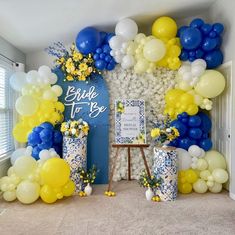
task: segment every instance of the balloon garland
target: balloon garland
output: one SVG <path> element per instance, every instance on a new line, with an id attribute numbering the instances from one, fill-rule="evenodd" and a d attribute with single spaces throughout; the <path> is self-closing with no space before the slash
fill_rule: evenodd
<path id="1" fill-rule="evenodd" d="M 61 68 L 65 76 L 65 81 L 89 81 L 93 75 L 105 70 L 113 70 L 118 63 L 124 69 L 133 68 L 135 73 L 152 73 L 158 67 L 165 67 L 172 70 L 178 70 L 178 75 L 176 87 L 166 92 L 165 97 L 166 106 L 164 112 L 172 118 L 171 126 L 178 130 L 180 136 L 172 141 L 170 145 L 177 147 L 180 162 L 179 183 L 179 191 L 183 193 L 189 193 L 193 190 L 199 193 L 205 193 L 208 189 L 212 192 L 217 193 L 221 191 L 222 185 L 229 179 L 224 158 L 218 151 L 212 150 L 212 143 L 208 135 L 212 127 L 210 118 L 199 109 L 212 110 L 212 103 L 211 99 L 221 94 L 225 87 L 225 79 L 221 73 L 215 70 L 223 61 L 223 55 L 220 49 L 222 42 L 222 35 L 224 28 L 221 23 L 207 24 L 201 19 L 193 19 L 189 26 L 183 26 L 178 29 L 175 21 L 171 17 L 164 16 L 155 20 L 152 26 L 152 35 L 148 36 L 142 33 L 138 33 L 138 27 L 135 21 L 128 18 L 121 20 L 116 24 L 115 33 L 100 32 L 93 27 L 86 27 L 79 32 L 69 51 L 59 42 L 47 48 L 48 53 L 56 57 L 55 64 Z M 41 66 L 38 71 L 34 70 L 27 73 L 17 72 L 10 79 L 10 86 L 22 95 L 16 101 L 15 107 L 20 116 L 20 121 L 14 126 L 13 135 L 16 141 L 23 143 L 28 142 L 28 147 L 15 150 L 11 158 L 12 167 L 8 171 L 8 175 L 0 179 L 0 189 L 3 193 L 3 198 L 7 201 L 12 201 L 16 199 L 26 204 L 32 203 L 40 197 L 45 203 L 52 203 L 61 198 L 72 195 L 75 187 L 73 182 L 69 178 L 70 172 L 69 167 L 64 160 L 60 159 L 62 138 L 61 133 L 55 129 L 55 125 L 60 124 L 63 120 L 64 105 L 57 100 L 64 90 L 56 84 L 57 78 L 48 66 Z"/>

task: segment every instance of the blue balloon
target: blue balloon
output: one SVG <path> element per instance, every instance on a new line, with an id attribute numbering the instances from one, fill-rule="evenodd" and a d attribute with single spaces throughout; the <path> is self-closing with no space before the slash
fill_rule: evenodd
<path id="1" fill-rule="evenodd" d="M 39 133 L 44 129 L 42 127 L 38 126 L 33 128 L 33 132 L 38 132 Z"/>
<path id="2" fill-rule="evenodd" d="M 108 45 L 110 44 L 104 44 L 102 47 L 102 49 L 105 54 L 109 54 L 111 50 L 110 46 Z"/>
<path id="3" fill-rule="evenodd" d="M 195 28 L 187 28 L 182 32 L 180 36 L 180 40 L 181 44 L 185 49 L 190 50 L 196 49 L 200 44 L 202 41 L 202 35 L 199 29 Z"/>
<path id="4" fill-rule="evenodd" d="M 48 129 L 53 130 L 53 128 L 54 128 L 52 124 L 48 122 L 45 122 L 43 123 L 39 126 L 45 129 Z"/>
<path id="5" fill-rule="evenodd" d="M 200 58 L 202 58 L 204 54 L 203 50 L 199 49 L 198 49 L 195 51 L 195 55 L 197 59 Z"/>
<path id="6" fill-rule="evenodd" d="M 188 138 L 185 138 L 177 140 L 179 141 L 178 147 L 181 148 L 186 149 L 184 150 L 188 150 L 188 149 L 190 146 L 195 144 L 196 142 L 197 141 L 193 141 Z"/>
<path id="7" fill-rule="evenodd" d="M 182 48 L 180 56 L 180 60 L 185 61 L 188 59 L 188 55 L 189 56 L 187 51 L 183 49 Z"/>
<path id="8" fill-rule="evenodd" d="M 195 57 L 192 56 L 187 59 L 191 62 L 192 62 L 197 59 L 195 58 L 197 57 Z"/>
<path id="9" fill-rule="evenodd" d="M 107 64 L 106 69 L 110 71 L 114 69 L 116 64 L 114 61 L 111 61 L 111 62 Z"/>
<path id="10" fill-rule="evenodd" d="M 184 136 L 185 135 L 187 131 L 187 127 L 182 123 L 178 120 L 177 119 L 173 121 L 172 121 L 170 125 L 173 126 L 178 129 L 179 133 L 180 133 L 180 137 Z"/>
<path id="11" fill-rule="evenodd" d="M 188 136 L 192 138 L 193 139 L 197 139 L 195 140 L 201 139 L 203 133 L 201 129 L 199 128 L 190 128 L 188 134 L 190 135 Z"/>
<path id="12" fill-rule="evenodd" d="M 63 137 L 60 131 L 56 130 L 54 132 L 53 138 L 53 142 L 56 144 L 62 143 L 63 139 Z"/>
<path id="13" fill-rule="evenodd" d="M 182 33 L 183 33 L 185 29 L 190 28 L 187 26 L 183 26 L 179 28 L 177 34 L 178 37 L 180 37 Z"/>
<path id="14" fill-rule="evenodd" d="M 87 54 L 95 52 L 96 48 L 101 44 L 101 39 L 100 34 L 95 28 L 91 27 L 86 27 L 79 32 L 76 38 L 76 45 L 79 51 L 83 54 L 87 55 Z"/>
<path id="15" fill-rule="evenodd" d="M 100 48 L 97 48 L 96 51 L 97 54 L 100 54 L 104 51 Z"/>
<path id="16" fill-rule="evenodd" d="M 197 18 L 193 20 L 192 20 L 190 24 L 190 27 L 196 28 L 200 28 L 203 24 L 204 26 L 204 22 L 201 18 Z"/>
<path id="17" fill-rule="evenodd" d="M 213 23 L 213 31 L 214 31 L 219 35 L 223 32 L 224 28 L 223 24 L 219 23 L 215 23 L 214 25 Z"/>
<path id="18" fill-rule="evenodd" d="M 203 132 L 208 133 L 211 131 L 212 125 L 211 119 L 203 112 L 199 112 L 197 115 L 200 117 L 202 122 L 201 121 L 201 125 L 200 127 Z"/>
<path id="19" fill-rule="evenodd" d="M 105 38 L 105 42 L 108 43 L 109 43 L 109 40 L 114 36 L 116 35 L 113 33 L 107 33 L 106 37 Z"/>
<path id="20" fill-rule="evenodd" d="M 99 32 L 100 36 L 100 42 L 101 44 L 105 42 L 105 37 L 106 39 L 107 33 L 105 32 Z"/>
<path id="21" fill-rule="evenodd" d="M 33 157 L 37 160 L 39 160 L 39 154 L 42 149 L 37 146 L 33 148 L 32 153 L 32 157 Z"/>
<path id="22" fill-rule="evenodd" d="M 98 59 L 100 60 L 95 61 L 95 67 L 100 70 L 104 70 L 106 66 L 106 62 L 104 60 Z"/>
<path id="23" fill-rule="evenodd" d="M 211 38 L 215 38 L 217 35 L 215 31 L 211 31 L 209 34 L 210 39 Z"/>
<path id="24" fill-rule="evenodd" d="M 112 59 L 112 57 L 108 55 L 105 56 L 105 61 L 108 62 L 110 62 Z"/>
<path id="25" fill-rule="evenodd" d="M 49 149 L 53 147 L 53 145 L 52 141 L 45 141 L 47 142 L 43 142 L 37 146 L 41 149 Z"/>
<path id="26" fill-rule="evenodd" d="M 38 132 L 34 131 L 33 132 L 32 131 L 28 137 L 28 145 L 33 146 L 37 145 L 41 143 L 41 140 Z"/>
<path id="27" fill-rule="evenodd" d="M 203 40 L 202 47 L 202 49 L 205 51 L 210 51 L 214 49 L 215 49 L 215 48 L 217 45 L 217 40 L 215 38 L 211 38 L 207 37 Z"/>
<path id="28" fill-rule="evenodd" d="M 217 45 L 216 44 L 216 49 L 219 49 L 222 43 L 222 37 L 219 36 L 215 38 Z"/>
<path id="29" fill-rule="evenodd" d="M 204 58 L 207 64 L 207 69 L 212 69 L 217 67 L 222 64 L 223 60 L 223 55 L 221 51 L 219 50 L 214 50 L 206 54 Z"/>
<path id="30" fill-rule="evenodd" d="M 98 60 L 100 57 L 101 56 L 97 53 L 96 52 L 93 56 L 94 61 L 95 60 Z"/>
<path id="31" fill-rule="evenodd" d="M 212 25 L 208 24 L 203 24 L 201 28 L 201 31 L 204 32 L 202 33 L 206 35 L 209 34 L 212 29 Z"/>
<path id="32" fill-rule="evenodd" d="M 40 140 L 41 138 L 42 142 L 51 141 L 51 140 L 53 136 L 53 131 L 49 129 L 45 129 L 41 131 L 39 135 L 40 135 Z"/>
<path id="33" fill-rule="evenodd" d="M 199 146 L 205 151 L 209 151 L 212 147 L 212 145 L 213 145 L 211 140 L 208 138 L 209 139 L 204 139 L 199 142 Z"/>
<path id="34" fill-rule="evenodd" d="M 100 59 L 104 60 L 106 56 L 106 54 L 105 53 L 101 53 L 99 57 L 100 57 Z"/>
<path id="35" fill-rule="evenodd" d="M 200 116 L 196 115 L 192 116 L 190 116 L 188 122 L 188 126 L 192 127 L 196 127 L 200 126 L 202 121 L 201 120 Z"/>
<path id="36" fill-rule="evenodd" d="M 189 57 L 195 57 L 195 51 L 189 51 Z"/>
<path id="37" fill-rule="evenodd" d="M 178 145 L 178 139 L 175 139 L 169 143 L 169 146 L 172 146 L 177 147 Z"/>

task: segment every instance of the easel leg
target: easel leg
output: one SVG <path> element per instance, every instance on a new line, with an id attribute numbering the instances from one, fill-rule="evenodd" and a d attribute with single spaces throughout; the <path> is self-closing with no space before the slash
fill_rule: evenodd
<path id="1" fill-rule="evenodd" d="M 150 172 L 146 159 L 143 148 L 141 147 L 140 146 L 141 155 L 142 153 L 142 158 L 143 158 L 146 170 L 149 177 L 151 176 Z"/>
<path id="2" fill-rule="evenodd" d="M 117 158 L 118 156 L 119 148 L 118 146 L 116 152 L 113 162 L 112 170 L 111 170 L 109 182 L 108 189 L 107 191 L 110 191 L 112 182 L 113 176 L 115 170 Z"/>
<path id="3" fill-rule="evenodd" d="M 128 147 L 128 179 L 130 182 L 131 178 L 131 158 L 130 147 Z"/>

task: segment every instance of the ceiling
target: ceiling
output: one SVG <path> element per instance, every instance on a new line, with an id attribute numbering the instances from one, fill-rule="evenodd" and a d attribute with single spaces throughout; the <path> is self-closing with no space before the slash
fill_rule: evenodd
<path id="1" fill-rule="evenodd" d="M 150 27 L 155 18 L 162 15 L 170 15 L 176 18 L 189 17 L 198 14 L 202 11 L 207 9 L 215 0 L 137 0 L 19 0 L 0 0 L 0 35 L 15 46 L 25 53 L 41 50 L 57 40 L 66 43 L 73 41 L 80 30 L 87 26 L 94 26 L 101 30 L 113 31 L 116 22 L 122 18 L 130 17 L 137 21 L 138 25 L 143 28 Z"/>

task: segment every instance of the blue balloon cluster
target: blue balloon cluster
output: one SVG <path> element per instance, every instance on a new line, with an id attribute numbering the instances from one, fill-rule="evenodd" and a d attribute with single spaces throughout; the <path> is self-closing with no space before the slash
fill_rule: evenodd
<path id="1" fill-rule="evenodd" d="M 110 54 L 111 49 L 109 45 L 109 41 L 114 35 L 115 34 L 102 32 L 101 33 L 103 39 L 101 44 L 96 50 L 94 56 L 93 54 L 93 58 L 95 62 L 95 67 L 100 70 L 104 70 L 105 69 L 109 70 L 109 71 L 114 69 L 116 64 L 115 60 L 114 59 Z"/>
<path id="2" fill-rule="evenodd" d="M 176 139 L 171 142 L 170 145 L 173 146 L 187 150 L 192 145 L 197 145 L 206 151 L 209 151 L 212 147 L 212 143 L 210 138 L 209 137 L 209 133 L 211 130 L 212 124 L 210 119 L 205 113 L 201 112 L 200 111 L 197 115 L 189 116 L 186 112 L 182 112 L 184 113 L 179 114 L 176 119 L 171 122 L 171 126 L 173 126 L 177 128 L 180 134 L 180 136 Z"/>
<path id="3" fill-rule="evenodd" d="M 34 128 L 28 137 L 28 146 L 32 146 L 33 148 L 32 155 L 37 161 L 39 158 L 39 154 L 41 150 L 46 149 L 54 148 L 57 153 L 57 154 L 61 156 L 62 150 L 62 144 L 63 138 L 62 133 L 58 130 L 54 129 L 54 127 L 51 123 L 47 122 L 45 122 L 40 125 Z"/>
<path id="4" fill-rule="evenodd" d="M 182 47 L 180 58 L 183 61 L 189 60 L 191 62 L 199 58 L 201 58 L 205 60 L 207 64 L 207 69 L 212 69 L 217 67 L 222 64 L 223 60 L 223 55 L 220 49 L 222 43 L 222 39 L 221 35 L 224 29 L 223 24 L 219 23 L 209 24 L 205 23 L 202 19 L 198 18 L 191 21 L 190 26 L 183 26 L 179 28 L 178 33 Z"/>

